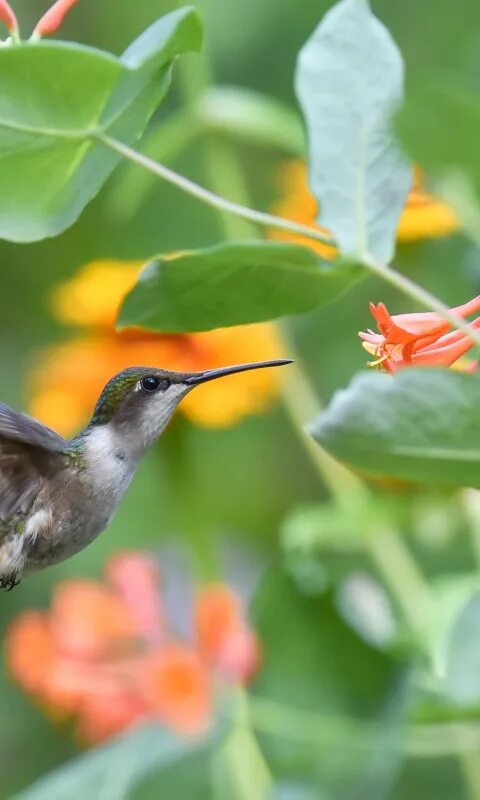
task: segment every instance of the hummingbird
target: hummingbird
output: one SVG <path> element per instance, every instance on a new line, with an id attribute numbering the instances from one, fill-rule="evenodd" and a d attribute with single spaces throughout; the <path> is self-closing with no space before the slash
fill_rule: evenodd
<path id="1" fill-rule="evenodd" d="M 0 403 L 0 587 L 9 590 L 16 586 L 25 575 L 61 561 L 79 552 L 103 531 L 111 520 L 134 475 L 140 460 L 161 435 L 183 397 L 203 383 L 248 370 L 291 364 L 291 359 L 279 359 L 194 372 L 175 372 L 152 367 L 135 366 L 126 369 L 111 378 L 100 395 L 88 426 L 69 441 L 35 419 Z"/>

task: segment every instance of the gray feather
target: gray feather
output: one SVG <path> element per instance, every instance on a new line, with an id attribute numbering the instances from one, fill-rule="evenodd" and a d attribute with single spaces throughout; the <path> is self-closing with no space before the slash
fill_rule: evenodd
<path id="1" fill-rule="evenodd" d="M 28 415 L 15 411 L 5 404 L 0 402 L 0 436 L 27 444 L 42 447 L 53 452 L 59 452 L 64 451 L 67 443 L 61 436 L 54 431 Z"/>
<path id="2" fill-rule="evenodd" d="M 27 513 L 48 477 L 65 464 L 67 442 L 59 435 L 33 418 L 15 411 L 0 402 L 0 520 L 5 521 L 14 515 Z"/>

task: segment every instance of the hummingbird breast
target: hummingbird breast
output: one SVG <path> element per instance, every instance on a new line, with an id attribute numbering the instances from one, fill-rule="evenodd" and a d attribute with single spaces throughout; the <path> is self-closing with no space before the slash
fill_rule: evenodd
<path id="1" fill-rule="evenodd" d="M 132 479 L 136 465 L 122 449 L 107 425 L 102 425 L 90 431 L 73 456 L 72 464 L 69 469 L 52 481 L 38 497 L 32 512 L 32 524 L 39 511 L 45 511 L 52 517 L 48 529 L 42 525 L 31 539 L 28 557 L 28 568 L 35 569 L 61 561 L 75 554 L 86 546 L 107 527 Z"/>

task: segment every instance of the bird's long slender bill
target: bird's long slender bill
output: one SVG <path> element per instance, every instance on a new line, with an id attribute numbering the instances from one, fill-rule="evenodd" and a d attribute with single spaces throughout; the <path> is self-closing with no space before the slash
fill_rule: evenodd
<path id="1" fill-rule="evenodd" d="M 278 359 L 268 361 L 248 363 L 207 370 L 203 372 L 194 373 L 185 380 L 185 383 L 191 385 L 197 385 L 212 380 L 240 372 L 258 369 L 281 366 L 293 363 L 293 359 Z"/>

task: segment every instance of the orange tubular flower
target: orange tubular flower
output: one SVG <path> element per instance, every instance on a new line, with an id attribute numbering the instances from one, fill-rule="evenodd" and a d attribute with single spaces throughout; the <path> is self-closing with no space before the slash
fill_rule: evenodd
<path id="1" fill-rule="evenodd" d="M 57 288 L 52 298 L 53 313 L 59 321 L 86 332 L 65 344 L 47 349 L 40 358 L 31 378 L 30 412 L 67 437 L 77 431 L 87 420 L 104 385 L 113 374 L 135 364 L 143 364 L 181 371 L 192 371 L 218 367 L 230 363 L 278 358 L 279 349 L 273 324 L 257 324 L 192 334 L 159 334 L 133 329 L 116 332 L 115 322 L 122 300 L 135 283 L 144 263 L 137 262 L 99 261 L 87 265 L 73 279 Z M 208 383 L 186 397 L 179 410 L 196 424 L 208 427 L 224 427 L 234 424 L 247 414 L 263 410 L 275 398 L 279 379 L 274 370 L 255 370 Z"/>
<path id="2" fill-rule="evenodd" d="M 85 580 L 69 580 L 56 587 L 49 612 L 23 612 L 10 626 L 5 643 L 6 662 L 14 679 L 56 719 L 71 717 L 75 720 L 77 735 L 85 742 L 99 742 L 145 719 L 156 719 L 183 736 L 200 735 L 211 723 L 216 685 L 249 679 L 258 663 L 258 645 L 255 635 L 248 625 L 240 598 L 228 587 L 222 584 L 203 587 L 195 610 L 196 640 L 182 641 L 169 627 L 159 585 L 159 577 L 154 560 L 140 553 L 126 552 L 115 556 L 106 566 L 107 583 Z"/>
<path id="3" fill-rule="evenodd" d="M 452 210 L 442 201 L 426 192 L 422 186 L 422 175 L 417 166 L 414 172 L 414 181 L 405 207 L 398 224 L 397 239 L 399 243 L 413 242 L 419 239 L 446 236 L 459 229 L 459 223 Z M 329 237 L 330 231 L 316 224 L 317 203 L 308 186 L 306 165 L 300 161 L 295 161 L 286 165 L 281 176 L 281 191 L 282 197 L 273 207 L 274 212 L 293 221 L 312 226 Z M 334 247 L 315 242 L 303 236 L 272 229 L 269 234 L 272 239 L 292 240 L 316 250 L 320 255 L 327 259 L 334 259 L 338 253 Z"/>
<path id="4" fill-rule="evenodd" d="M 451 366 L 472 348 L 473 343 L 466 333 L 452 329 L 451 324 L 438 314 L 430 312 L 390 315 L 385 305 L 381 302 L 376 306 L 371 302 L 370 310 L 377 324 L 379 334 L 371 330 L 359 333 L 364 348 L 377 359 L 370 366 L 382 366 L 387 372 L 394 372 L 406 366 Z M 463 318 L 480 311 L 480 295 L 462 305 L 451 309 L 451 312 Z M 473 330 L 480 330 L 480 317 L 469 324 Z M 476 362 L 461 368 L 469 370 L 476 369 Z"/>
<path id="5" fill-rule="evenodd" d="M 63 22 L 66 15 L 78 0 L 57 0 L 40 19 L 36 25 L 32 34 L 33 38 L 39 38 L 43 36 L 49 36 L 55 33 L 59 29 Z"/>
<path id="6" fill-rule="evenodd" d="M 0 21 L 4 24 L 7 29 L 9 33 L 14 34 L 18 33 L 18 23 L 15 14 L 7 1 L 8 0 L 0 0 Z"/>

